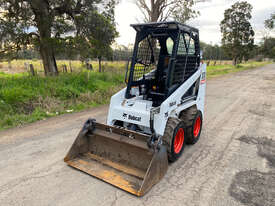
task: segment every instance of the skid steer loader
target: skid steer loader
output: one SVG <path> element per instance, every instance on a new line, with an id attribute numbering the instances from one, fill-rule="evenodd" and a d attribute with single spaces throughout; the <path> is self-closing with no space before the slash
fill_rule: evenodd
<path id="1" fill-rule="evenodd" d="M 201 58 L 199 42 L 199 31 L 189 26 L 175 22 L 157 22 L 131 25 L 136 31 L 136 39 L 132 57 L 126 68 L 125 82 L 128 86 L 112 96 L 107 119 L 107 125 L 98 123 L 93 119 L 87 120 L 64 160 L 69 165 L 120 188 L 138 196 L 144 195 L 151 187 L 162 179 L 168 169 L 168 161 L 172 162 L 178 159 L 182 154 L 185 144 L 195 144 L 199 139 L 203 121 L 206 80 L 206 65 L 201 63 Z"/>

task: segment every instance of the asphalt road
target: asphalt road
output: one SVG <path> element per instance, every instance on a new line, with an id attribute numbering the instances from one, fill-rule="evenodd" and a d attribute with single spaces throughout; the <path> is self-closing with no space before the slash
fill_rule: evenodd
<path id="1" fill-rule="evenodd" d="M 264 67 L 228 75 L 210 80 L 207 83 L 206 115 L 200 140 L 195 146 L 187 146 L 182 156 L 176 163 L 170 164 L 167 174 L 148 194 L 140 198 L 134 196 L 86 174 L 69 167 L 63 162 L 63 158 L 73 142 L 83 123 L 89 117 L 94 117 L 99 121 L 103 122 L 107 113 L 107 106 L 102 107 L 79 113 L 66 115 L 31 124 L 22 128 L 11 129 L 0 133 L 0 205 L 89 205 L 115 205 L 119 206 L 138 205 L 192 205 L 213 206 L 227 205 L 234 206 L 245 205 L 254 206 L 259 205 L 268 206 L 275 205 L 275 64 Z"/>

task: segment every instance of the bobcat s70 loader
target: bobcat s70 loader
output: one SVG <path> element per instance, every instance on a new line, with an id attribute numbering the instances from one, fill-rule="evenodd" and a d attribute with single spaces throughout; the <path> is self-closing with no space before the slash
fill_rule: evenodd
<path id="1" fill-rule="evenodd" d="M 67 164 L 122 189 L 138 196 L 142 196 L 165 175 L 168 167 L 168 161 L 172 162 L 176 160 L 182 155 L 185 144 L 195 144 L 199 139 L 202 127 L 203 118 L 206 81 L 206 65 L 201 63 L 201 59 L 198 30 L 189 26 L 175 22 L 157 22 L 131 25 L 136 31 L 136 37 L 133 54 L 127 65 L 125 79 L 127 87 L 113 95 L 111 99 L 107 121 L 107 125 L 98 123 L 93 119 L 87 120 L 68 153 L 64 159 Z"/>

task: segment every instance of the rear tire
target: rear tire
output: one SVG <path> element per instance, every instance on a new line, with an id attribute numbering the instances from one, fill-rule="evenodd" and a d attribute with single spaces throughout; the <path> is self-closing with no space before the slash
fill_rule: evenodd
<path id="1" fill-rule="evenodd" d="M 184 150 L 185 142 L 185 138 L 186 128 L 184 124 L 180 119 L 174 118 L 169 118 L 167 122 L 166 127 L 164 134 L 163 139 L 167 146 L 168 161 L 172 162 L 176 161 L 182 154 L 182 153 Z"/>
<path id="2" fill-rule="evenodd" d="M 182 112 L 181 119 L 185 124 L 187 128 L 186 131 L 186 143 L 189 144 L 195 144 L 199 140 L 201 132 L 203 119 L 202 118 L 202 113 L 194 107 L 192 107 Z"/>

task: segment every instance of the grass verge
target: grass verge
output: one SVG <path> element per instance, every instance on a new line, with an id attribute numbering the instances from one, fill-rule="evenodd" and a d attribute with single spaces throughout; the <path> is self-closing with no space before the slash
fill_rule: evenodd
<path id="1" fill-rule="evenodd" d="M 31 77 L 23 73 L 13 75 L 0 73 L 0 130 L 20 125 L 31 122 L 66 113 L 78 111 L 99 105 L 108 103 L 111 95 L 123 87 L 123 75 L 121 74 L 108 72 L 104 73 L 92 72 L 88 76 L 87 72 L 80 72 L 82 73 L 62 74 L 56 77 Z"/>
<path id="2" fill-rule="evenodd" d="M 225 74 L 237 72 L 249 69 L 251 69 L 263 66 L 272 62 L 246 62 L 248 63 L 239 64 L 235 66 L 231 65 L 224 65 L 208 66 L 207 69 L 207 76 L 208 80 L 210 78 L 216 77 L 221 75 L 225 75 Z"/>

